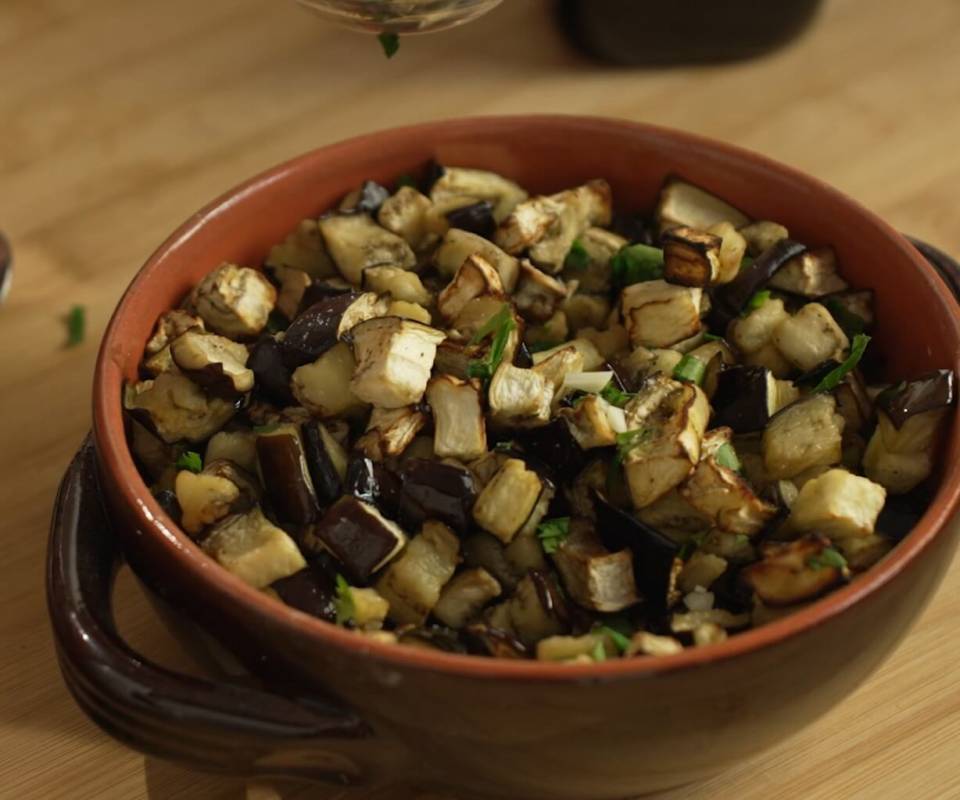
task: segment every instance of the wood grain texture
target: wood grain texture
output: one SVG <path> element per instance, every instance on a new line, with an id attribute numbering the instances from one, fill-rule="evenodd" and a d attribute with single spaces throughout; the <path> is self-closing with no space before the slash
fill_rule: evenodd
<path id="1" fill-rule="evenodd" d="M 893 0 L 829 0 L 814 28 L 800 42 L 764 60 L 733 65 L 662 70 L 626 70 L 594 66 L 569 50 L 551 23 L 546 2 L 510 0 L 481 22 L 439 36 L 405 41 L 396 59 L 386 63 L 374 41 L 325 27 L 282 0 L 0 0 L 0 226 L 13 242 L 16 265 L 12 291 L 0 314 L 0 507 L 4 508 L 0 559 L 0 798 L 209 798 L 220 800 L 342 796 L 305 787 L 246 785 L 242 780 L 199 775 L 131 753 L 96 730 L 77 710 L 61 684 L 51 645 L 42 590 L 42 565 L 50 507 L 59 476 L 89 425 L 90 376 L 97 343 L 114 304 L 136 268 L 167 233 L 206 201 L 245 177 L 296 153 L 371 129 L 457 115 L 543 111 L 607 114 L 686 128 L 760 151 L 820 176 L 904 229 L 953 253 L 960 252 L 955 198 L 960 178 L 960 48 L 960 5 L 954 0 L 917 0 L 908 8 Z M 960 798 L 960 698 L 954 666 L 960 657 L 956 620 L 960 612 L 960 573 L 956 569 L 900 650 L 871 681 L 828 716 L 790 741 L 711 781 L 664 794 L 664 800 L 813 798 Z M 123 578 L 116 599 L 122 630 L 145 654 L 174 667 L 193 669 L 130 580 Z M 75 302 L 87 306 L 88 337 L 82 346 L 66 351 L 61 317 Z"/>

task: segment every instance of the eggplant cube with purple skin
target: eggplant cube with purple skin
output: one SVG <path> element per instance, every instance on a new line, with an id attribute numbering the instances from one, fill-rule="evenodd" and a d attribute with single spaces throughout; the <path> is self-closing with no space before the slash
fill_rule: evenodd
<path id="1" fill-rule="evenodd" d="M 739 228 L 748 224 L 750 220 L 743 212 L 703 188 L 676 178 L 669 178 L 661 189 L 656 212 L 661 232 L 679 226 L 687 226 L 700 230 L 706 230 L 717 223 L 728 222 Z"/>
<path id="2" fill-rule="evenodd" d="M 206 334 L 196 330 L 188 330 L 171 343 L 170 352 L 174 363 L 186 374 L 196 382 L 219 394 L 244 394 L 254 387 L 254 373 L 246 366 L 249 354 L 245 346 L 230 339 L 212 334 Z"/>
<path id="3" fill-rule="evenodd" d="M 264 329 L 277 300 L 277 290 L 262 273 L 250 268 L 224 263 L 203 278 L 190 295 L 189 302 L 211 331 L 231 338 L 246 339 L 254 337 Z"/>
<path id="4" fill-rule="evenodd" d="M 679 286 L 662 280 L 653 280 L 634 284 L 625 288 L 621 294 L 621 313 L 632 345 L 653 348 L 668 347 L 696 335 L 702 329 L 701 314 L 702 289 L 698 287 Z"/>
<path id="5" fill-rule="evenodd" d="M 504 290 L 500 276 L 496 269 L 480 255 L 473 254 L 466 259 L 457 270 L 452 281 L 439 293 L 437 300 L 437 308 L 443 318 L 449 323 L 456 319 L 470 301 L 478 297 L 485 296 L 502 297 Z"/>
<path id="6" fill-rule="evenodd" d="M 477 616 L 483 607 L 501 594 L 502 587 L 495 577 L 480 566 L 461 571 L 445 585 L 433 610 L 433 615 L 445 625 L 454 629 L 462 628 Z"/>
<path id="7" fill-rule="evenodd" d="M 182 440 L 197 442 L 205 440 L 223 427 L 236 413 L 236 406 L 230 401 L 208 395 L 185 375 L 172 372 L 164 372 L 153 379 L 126 386 L 124 397 L 124 407 L 133 413 L 145 415 L 161 439 L 168 444 Z"/>
<path id="8" fill-rule="evenodd" d="M 443 173 L 434 183 L 430 191 L 430 199 L 437 204 L 446 204 L 454 200 L 463 200 L 462 205 L 478 201 L 487 200 L 493 204 L 493 216 L 499 222 L 508 216 L 518 204 L 526 200 L 528 196 L 527 192 L 515 182 L 493 172 L 473 168 L 455 167 L 445 167 Z"/>
<path id="9" fill-rule="evenodd" d="M 299 428 L 292 424 L 282 424 L 258 434 L 256 442 L 259 469 L 266 491 L 281 521 L 302 525 L 314 522 L 319 515 L 320 508 L 306 458 Z"/>
<path id="10" fill-rule="evenodd" d="M 697 287 L 706 287 L 718 281 L 721 271 L 720 257 L 722 241 L 721 237 L 688 227 L 676 227 L 664 234 L 663 239 L 664 265 L 664 276 L 672 283 Z"/>
<path id="11" fill-rule="evenodd" d="M 435 329 L 414 321 L 395 317 L 384 317 L 366 321 L 354 327 L 349 334 L 357 364 L 350 385 L 352 392 L 360 399 L 383 408 L 398 408 L 420 402 L 429 380 L 438 344 L 444 340 L 445 334 Z"/>
<path id="12" fill-rule="evenodd" d="M 493 266 L 499 274 L 504 291 L 509 293 L 513 291 L 517 283 L 519 267 L 518 259 L 502 250 L 495 244 L 472 232 L 451 228 L 445 235 L 440 245 L 433 254 L 433 264 L 442 275 L 452 276 L 470 256 L 477 255 Z"/>
<path id="13" fill-rule="evenodd" d="M 450 457 L 466 461 L 480 457 L 487 451 L 486 427 L 480 392 L 475 382 L 461 380 L 450 375 L 440 374 L 431 379 L 426 390 L 426 396 L 432 410 L 434 422 L 434 453 L 442 458 Z"/>
<path id="14" fill-rule="evenodd" d="M 364 269 L 374 266 L 389 264 L 409 269 L 416 265 L 416 256 L 409 244 L 400 236 L 380 226 L 367 214 L 331 214 L 319 220 L 319 226 L 326 248 L 344 279 L 358 287 L 361 283 Z"/>
<path id="15" fill-rule="evenodd" d="M 365 433 L 355 442 L 355 447 L 372 460 L 379 461 L 402 454 L 426 423 L 426 414 L 416 406 L 408 406 L 394 409 L 373 408 Z"/>
<path id="16" fill-rule="evenodd" d="M 568 592 L 575 602 L 587 608 L 604 613 L 620 611 L 638 602 L 633 565 L 633 553 L 626 549 L 616 552 L 611 552 L 604 548 L 591 523 L 584 520 L 575 520 L 570 523 L 570 532 L 553 555 L 554 562 Z"/>

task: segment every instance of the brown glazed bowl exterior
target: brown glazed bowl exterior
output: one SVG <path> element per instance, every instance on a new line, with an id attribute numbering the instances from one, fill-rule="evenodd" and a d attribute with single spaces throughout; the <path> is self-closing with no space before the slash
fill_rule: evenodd
<path id="1" fill-rule="evenodd" d="M 317 216 L 365 178 L 389 183 L 399 175 L 416 171 L 428 160 L 493 169 L 537 192 L 551 192 L 600 176 L 610 181 L 618 209 L 649 209 L 666 174 L 677 173 L 724 197 L 756 218 L 779 220 L 802 242 L 834 245 L 851 284 L 876 288 L 878 326 L 873 346 L 887 355 L 890 375 L 914 375 L 933 368 L 958 367 L 960 312 L 947 287 L 905 238 L 845 196 L 814 179 L 757 155 L 688 134 L 623 121 L 565 116 L 518 116 L 436 122 L 364 136 L 309 153 L 246 182 L 191 218 L 150 258 L 122 298 L 103 341 L 94 384 L 94 438 L 107 502 L 128 559 L 147 585 L 210 631 L 272 686 L 305 686 L 343 701 L 368 723 L 375 735 L 349 755 L 361 772 L 406 772 L 479 793 L 503 797 L 591 800 L 628 797 L 704 778 L 785 738 L 836 704 L 880 664 L 922 610 L 949 565 L 957 540 L 956 514 L 960 489 L 960 436 L 954 423 L 945 436 L 942 475 L 935 500 L 916 527 L 888 558 L 852 584 L 782 620 L 733 637 L 724 643 L 671 656 L 575 666 L 494 660 L 376 644 L 271 600 L 210 562 L 161 510 L 137 473 L 123 434 L 121 384 L 135 377 L 143 347 L 160 312 L 175 305 L 202 276 L 224 260 L 254 265 L 303 218 Z"/>

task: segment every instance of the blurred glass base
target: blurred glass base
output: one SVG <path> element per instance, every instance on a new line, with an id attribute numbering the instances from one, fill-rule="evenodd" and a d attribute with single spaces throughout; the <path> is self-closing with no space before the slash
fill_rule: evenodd
<path id="1" fill-rule="evenodd" d="M 411 34 L 433 32 L 445 29 L 471 21 L 497 6 L 502 0 L 296 0 L 299 4 L 331 22 L 356 30 L 373 33 L 390 32 L 401 34 Z"/>

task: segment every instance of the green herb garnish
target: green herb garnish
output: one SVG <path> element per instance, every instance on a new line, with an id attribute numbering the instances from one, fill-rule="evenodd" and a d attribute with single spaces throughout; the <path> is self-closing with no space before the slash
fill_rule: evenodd
<path id="1" fill-rule="evenodd" d="M 690 382 L 699 385 L 702 381 L 705 373 L 706 365 L 698 358 L 691 354 L 685 354 L 672 373 L 675 380 Z"/>
<path id="2" fill-rule="evenodd" d="M 678 550 L 677 557 L 686 562 L 693 554 L 706 540 L 708 532 L 702 532 L 694 534 L 684 542 Z"/>
<path id="3" fill-rule="evenodd" d="M 65 318 L 65 322 L 67 329 L 67 336 L 66 347 L 73 347 L 82 343 L 85 337 L 86 321 L 86 311 L 84 306 L 78 305 L 74 305 L 70 309 Z"/>
<path id="4" fill-rule="evenodd" d="M 195 473 L 200 473 L 203 467 L 203 463 L 201 455 L 194 451 L 185 451 L 176 459 L 176 468 L 179 470 L 186 470 Z"/>
<path id="5" fill-rule="evenodd" d="M 502 452 L 507 453 L 512 452 L 518 449 L 517 441 L 511 440 L 504 440 L 496 443 L 492 449 L 496 452 Z"/>
<path id="6" fill-rule="evenodd" d="M 643 244 L 626 245 L 610 259 L 610 266 L 614 282 L 618 287 L 624 287 L 640 282 L 659 279 L 663 277 L 664 269 L 664 255 L 661 249 Z"/>
<path id="7" fill-rule="evenodd" d="M 823 377 L 813 390 L 814 393 L 830 392 L 838 386 L 846 375 L 855 368 L 861 359 L 871 338 L 864 334 L 857 334 L 854 339 L 847 358 Z"/>
<path id="8" fill-rule="evenodd" d="M 546 520 L 540 523 L 537 528 L 537 535 L 540 540 L 543 549 L 546 554 L 554 554 L 569 534 L 570 517 L 558 517 L 552 519 Z"/>
<path id="9" fill-rule="evenodd" d="M 603 625 L 596 630 L 596 633 L 604 634 L 612 640 L 620 653 L 624 653 L 629 648 L 630 642 L 630 638 L 619 631 L 607 625 Z"/>
<path id="10" fill-rule="evenodd" d="M 616 434 L 617 454 L 613 463 L 621 464 L 630 451 L 652 437 L 653 431 L 647 427 Z"/>
<path id="11" fill-rule="evenodd" d="M 632 395 L 620 389 L 612 379 L 599 393 L 601 397 L 609 403 L 619 408 L 623 408 L 631 399 Z"/>
<path id="12" fill-rule="evenodd" d="M 753 311 L 758 309 L 764 305 L 771 295 L 770 290 L 760 290 L 753 294 L 747 302 L 743 312 L 744 315 L 748 314 Z"/>
<path id="13" fill-rule="evenodd" d="M 754 263 L 754 259 L 749 255 L 744 255 L 739 266 L 738 271 L 742 271 L 746 269 Z"/>
<path id="14" fill-rule="evenodd" d="M 598 641 L 591 652 L 591 658 L 597 663 L 607 660 L 606 650 L 602 641 Z"/>
<path id="15" fill-rule="evenodd" d="M 397 52 L 400 45 L 399 36 L 395 33 L 383 32 L 377 36 L 386 57 L 390 60 Z"/>
<path id="16" fill-rule="evenodd" d="M 578 239 L 572 243 L 564 262 L 564 267 L 572 270 L 579 271 L 585 270 L 590 266 L 591 260 L 590 256 L 582 242 Z"/>
<path id="17" fill-rule="evenodd" d="M 252 427 L 252 431 L 257 434 L 268 434 L 278 429 L 282 423 L 278 422 L 270 423 L 262 425 L 256 425 Z"/>
<path id="18" fill-rule="evenodd" d="M 714 455 L 715 461 L 720 465 L 736 472 L 741 471 L 741 464 L 733 447 L 728 441 L 719 447 Z"/>
<path id="19" fill-rule="evenodd" d="M 851 311 L 841 302 L 835 298 L 830 298 L 825 301 L 825 306 L 834 319 L 844 332 L 849 336 L 854 336 L 862 333 L 866 330 L 867 324 L 863 317 Z"/>
<path id="20" fill-rule="evenodd" d="M 336 620 L 337 624 L 343 626 L 355 616 L 355 608 L 350 585 L 342 575 L 338 574 L 335 582 L 336 596 L 335 600 Z"/>
<path id="21" fill-rule="evenodd" d="M 724 341 L 724 337 L 706 331 L 703 335 L 703 339 L 706 341 Z"/>
<path id="22" fill-rule="evenodd" d="M 813 569 L 817 569 L 834 568 L 839 570 L 843 570 L 847 568 L 847 562 L 843 555 L 831 546 L 823 549 L 818 556 L 813 556 L 807 559 L 807 566 Z"/>
<path id="23" fill-rule="evenodd" d="M 489 349 L 484 358 L 469 361 L 467 371 L 469 377 L 489 381 L 493 376 L 500 364 L 509 336 L 516 328 L 511 306 L 505 302 L 498 312 L 488 319 L 486 323 L 479 329 L 469 343 L 476 344 L 492 334 L 492 341 Z"/>

